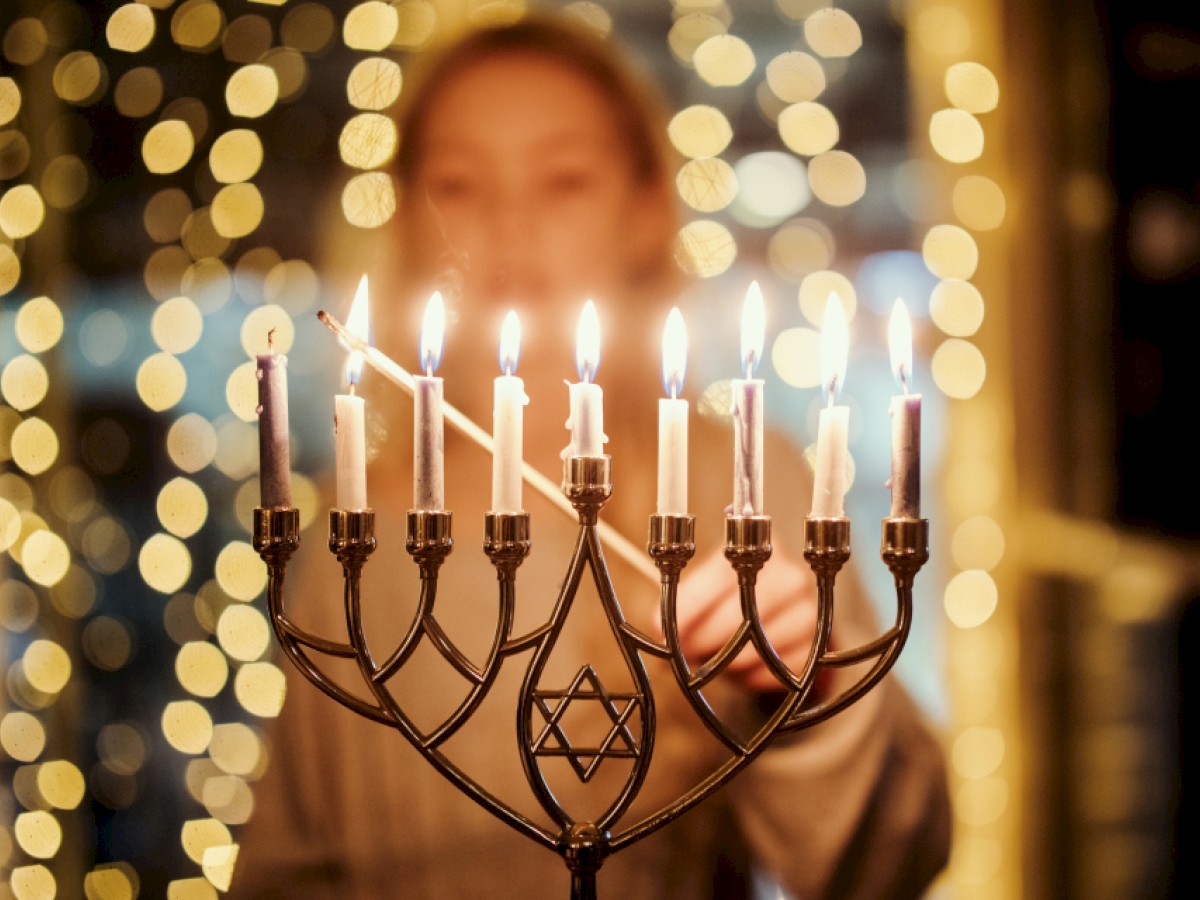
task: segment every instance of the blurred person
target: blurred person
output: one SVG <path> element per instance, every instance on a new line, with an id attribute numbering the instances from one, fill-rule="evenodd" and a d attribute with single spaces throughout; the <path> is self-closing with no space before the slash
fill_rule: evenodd
<path id="1" fill-rule="evenodd" d="M 376 342 L 401 363 L 415 360 L 417 324 L 431 289 L 445 292 L 450 320 L 442 368 L 447 400 L 481 423 L 489 419 L 500 320 L 510 306 L 521 312 L 524 335 L 519 370 L 532 401 L 525 415 L 525 459 L 546 473 L 559 471 L 567 403 L 561 380 L 575 372 L 573 331 L 584 299 L 595 298 L 602 319 L 603 351 L 597 379 L 604 389 L 615 494 L 603 517 L 640 545 L 653 504 L 660 337 L 665 314 L 685 285 L 671 252 L 678 224 L 661 103 L 599 37 L 555 19 L 529 18 L 515 24 L 471 32 L 430 58 L 408 83 L 396 169 L 401 206 L 371 272 Z M 941 748 L 894 676 L 848 710 L 802 734 L 781 736 L 728 785 L 675 822 L 607 859 L 597 877 L 601 897 L 751 898 L 759 872 L 797 897 L 918 897 L 946 862 L 949 816 Z M 239 898 L 546 897 L 566 893 L 570 881 L 562 862 L 473 803 L 418 756 L 402 737 L 339 706 L 286 667 L 290 694 L 272 733 L 270 764 L 243 840 L 232 895 Z M 380 546 L 363 571 L 364 620 L 384 659 L 410 623 L 420 579 L 404 547 L 404 510 L 411 505 L 410 400 L 368 374 L 363 380 L 378 454 L 367 475 Z M 735 575 L 721 553 L 731 440 L 729 424 L 691 416 L 690 504 L 698 522 L 698 556 L 684 572 L 678 604 L 682 644 L 695 666 L 717 651 L 741 621 Z M 495 576 L 476 543 L 477 514 L 487 508 L 491 468 L 483 452 L 446 430 L 446 509 L 456 510 L 456 549 L 440 572 L 437 615 L 452 638 L 474 661 L 483 658 L 496 626 Z M 665 665 L 647 660 L 658 708 L 658 730 L 649 777 L 633 809 L 617 825 L 628 825 L 698 783 L 729 756 L 688 708 Z M 514 732 L 515 700 L 528 654 L 509 660 L 487 699 L 445 749 L 458 765 L 523 814 L 545 820 L 524 783 Z M 795 672 L 802 670 L 815 629 L 815 583 L 799 554 L 801 517 L 785 514 L 775 519 L 775 553 L 758 578 L 758 602 L 768 635 Z M 526 486 L 525 506 L 532 516 L 533 553 L 517 574 L 517 636 L 538 627 L 552 608 L 576 538 L 576 526 Z M 540 684 L 565 686 L 582 662 L 595 662 L 602 681 L 617 691 L 624 671 L 600 604 L 582 589 Z M 293 561 L 287 591 L 293 617 L 314 632 L 345 640 L 340 566 L 311 545 Z M 437 722 L 462 699 L 452 670 L 433 653 L 417 653 L 395 681 L 401 705 L 418 722 Z M 750 649 L 710 691 L 723 716 L 752 725 L 777 701 L 778 683 Z M 657 634 L 658 587 L 610 553 L 608 563 L 626 618 L 645 633 Z M 879 634 L 861 587 L 849 570 L 840 575 L 833 643 L 853 647 Z M 803 471 L 795 448 L 773 436 L 766 447 L 766 475 Z M 775 507 L 786 510 L 811 488 L 793 482 Z M 839 671 L 818 688 L 833 691 L 861 673 Z M 340 670 L 348 687 L 358 678 L 353 667 Z"/>

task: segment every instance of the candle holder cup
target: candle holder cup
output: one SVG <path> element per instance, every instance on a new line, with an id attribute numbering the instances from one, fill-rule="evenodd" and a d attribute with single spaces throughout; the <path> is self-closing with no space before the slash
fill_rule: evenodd
<path id="1" fill-rule="evenodd" d="M 299 514 L 295 508 L 256 509 L 252 540 L 268 567 L 267 598 L 271 625 L 288 659 L 321 691 L 361 716 L 396 729 L 448 780 L 505 824 L 561 856 L 570 873 L 571 900 L 595 900 L 597 872 L 606 858 L 664 827 L 722 787 L 781 735 L 806 729 L 837 714 L 873 688 L 895 663 L 910 630 L 913 578 L 928 558 L 928 521 L 921 519 L 885 518 L 880 556 L 894 575 L 897 601 L 896 622 L 878 637 L 858 647 L 830 650 L 835 578 L 849 558 L 850 522 L 844 518 L 808 518 L 803 553 L 817 579 L 817 630 L 802 671 L 794 672 L 771 645 L 758 612 L 755 593 L 757 576 L 772 554 L 769 516 L 727 516 L 725 554 L 738 578 L 742 621 L 723 648 L 695 668 L 682 652 L 676 612 L 680 576 L 695 552 L 693 516 L 656 514 L 650 517 L 648 552 L 660 574 L 662 638 L 648 636 L 625 620 L 604 560 L 597 523 L 612 490 L 610 458 L 569 457 L 564 464 L 563 491 L 576 510 L 580 530 L 561 590 L 547 621 L 523 635 L 513 635 L 517 572 L 531 549 L 529 514 L 488 512 L 484 524 L 484 551 L 497 571 L 500 613 L 496 633 L 482 663 L 471 661 L 441 628 L 435 613 L 439 570 L 453 548 L 449 511 L 411 510 L 407 519 L 407 550 L 418 567 L 421 585 L 417 608 L 406 634 L 385 657 L 376 656 L 363 629 L 360 589 L 362 569 L 375 549 L 373 510 L 331 510 L 329 548 L 343 567 L 347 640 L 332 640 L 296 626 L 284 608 L 285 567 L 299 545 Z M 445 742 L 465 724 L 492 687 L 501 668 L 517 654 L 529 654 L 517 703 L 517 745 L 528 784 L 544 815 L 536 821 L 488 791 L 445 753 Z M 664 659 L 697 718 L 728 752 L 727 759 L 684 794 L 632 822 L 624 821 L 649 771 L 655 741 L 656 707 L 645 659 Z M 592 661 L 584 660 L 568 687 L 544 685 L 545 666 L 589 568 L 633 686 L 631 691 L 610 691 L 600 680 Z M 459 705 L 432 727 L 418 728 L 388 686 L 426 638 L 469 687 Z M 781 700 L 750 735 L 739 734 L 712 706 L 704 693 L 749 644 L 779 681 Z M 606 760 L 625 760 L 628 771 L 608 806 L 599 815 L 578 816 L 552 791 L 543 766 L 565 757 L 580 782 L 587 783 Z M 603 702 L 612 725 L 607 737 L 592 747 L 572 744 L 558 718 L 575 699 Z M 328 676 L 316 660 L 319 655 L 353 659 L 357 664 L 367 700 Z M 867 663 L 869 667 L 853 684 L 830 695 L 814 695 L 818 675 L 824 670 Z"/>

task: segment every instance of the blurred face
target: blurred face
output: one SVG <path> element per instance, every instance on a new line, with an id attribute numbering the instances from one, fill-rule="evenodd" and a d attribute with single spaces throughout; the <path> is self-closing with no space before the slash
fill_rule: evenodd
<path id="1" fill-rule="evenodd" d="M 411 205 L 419 250 L 432 274 L 461 278 L 465 301 L 539 306 L 565 304 L 574 316 L 585 298 L 618 297 L 656 225 L 648 192 L 635 181 L 630 157 L 608 98 L 589 80 L 560 62 L 530 54 L 515 53 L 485 59 L 454 75 L 438 92 L 428 115 Z"/>

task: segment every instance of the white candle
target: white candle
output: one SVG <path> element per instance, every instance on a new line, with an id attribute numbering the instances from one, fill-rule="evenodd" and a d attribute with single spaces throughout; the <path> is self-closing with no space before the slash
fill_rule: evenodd
<path id="1" fill-rule="evenodd" d="M 529 402 L 524 390 L 523 380 L 513 375 L 518 361 L 520 345 L 520 324 L 515 312 L 509 311 L 502 326 L 500 345 L 500 365 L 504 374 L 494 380 L 492 511 L 498 513 L 518 513 L 522 508 L 523 407 Z"/>
<path id="2" fill-rule="evenodd" d="M 811 516 L 825 518 L 844 516 L 844 496 L 846 489 L 846 471 L 845 466 L 848 450 L 849 408 L 834 404 L 845 380 L 848 349 L 848 327 L 842 304 L 836 294 L 831 293 L 827 303 L 822 328 L 821 359 L 822 379 L 829 403 L 819 416 L 813 501 Z"/>
<path id="3" fill-rule="evenodd" d="M 755 280 L 748 289 L 744 303 L 741 324 L 741 356 L 746 378 L 731 380 L 732 400 L 731 412 L 734 425 L 734 466 L 732 515 L 743 516 L 763 515 L 763 402 L 764 381 L 752 377 L 762 357 L 765 335 L 765 314 L 763 296 Z"/>
<path id="4" fill-rule="evenodd" d="M 580 382 L 568 383 L 570 411 L 566 426 L 571 432 L 571 441 L 561 454 L 564 459 L 571 456 L 600 456 L 604 454 L 604 443 L 608 440 L 603 430 L 603 393 L 601 388 L 592 382 L 599 364 L 600 346 L 598 317 L 593 302 L 589 299 L 585 304 L 578 323 L 576 338 L 576 361 Z"/>
<path id="5" fill-rule="evenodd" d="M 274 353 L 270 332 L 268 338 L 269 353 L 256 355 L 258 386 L 259 445 L 260 451 L 260 504 L 262 508 L 291 507 L 290 478 L 290 442 L 288 418 L 287 357 Z"/>
<path id="6" fill-rule="evenodd" d="M 668 317 L 663 336 L 662 363 L 664 387 L 669 397 L 659 399 L 658 467 L 657 513 L 663 515 L 687 515 L 687 501 L 688 402 L 677 396 L 682 387 L 686 365 L 687 337 L 684 322 L 678 308 L 673 308 Z"/>
<path id="7" fill-rule="evenodd" d="M 421 369 L 426 374 L 414 378 L 414 508 L 420 510 L 442 510 L 444 506 L 444 435 L 443 412 L 443 379 L 432 375 L 440 361 L 444 341 L 445 319 L 444 302 L 441 293 L 435 291 L 426 308 L 420 342 Z"/>
<path id="8" fill-rule="evenodd" d="M 361 352 L 351 351 L 345 364 L 345 380 L 349 387 L 349 392 L 335 396 L 335 417 L 336 501 L 338 509 L 356 510 L 368 508 L 366 489 L 365 407 L 363 398 L 354 395 L 355 387 L 361 376 L 363 361 Z M 368 340 L 368 280 L 365 274 L 361 279 L 347 321 L 347 327 L 353 335 L 364 340 Z"/>
<path id="9" fill-rule="evenodd" d="M 903 395 L 892 397 L 890 405 L 892 425 L 891 477 L 887 485 L 891 491 L 891 517 L 920 518 L 920 453 L 921 395 L 909 393 L 912 379 L 912 330 L 910 317 L 903 302 L 897 299 L 889 321 L 889 347 L 892 370 L 903 390 Z"/>

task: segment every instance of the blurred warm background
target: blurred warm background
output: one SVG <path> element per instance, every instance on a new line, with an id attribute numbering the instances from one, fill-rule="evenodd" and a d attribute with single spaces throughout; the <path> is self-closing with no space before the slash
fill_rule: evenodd
<path id="1" fill-rule="evenodd" d="M 318 307 L 345 314 L 357 276 L 343 254 L 396 213 L 388 166 L 399 138 L 390 120 L 412 52 L 473 22 L 505 20 L 539 4 L 562 9 L 613 35 L 667 90 L 685 221 L 677 256 L 698 281 L 695 303 L 737 310 L 749 279 L 761 279 L 770 306 L 771 414 L 805 446 L 813 441 L 817 405 L 816 330 L 825 296 L 836 289 L 852 312 L 853 353 L 845 400 L 852 407 L 856 551 L 884 606 L 889 588 L 872 543 L 887 500 L 886 315 L 899 295 L 915 314 L 934 558 L 919 580 L 918 624 L 900 673 L 944 735 L 957 823 L 953 860 L 935 894 L 970 899 L 1195 896 L 1196 866 L 1179 837 L 1195 816 L 1192 661 L 1200 570 L 1196 453 L 1183 428 L 1200 410 L 1193 346 L 1200 328 L 1200 153 L 1190 123 L 1200 91 L 1200 12 L 1158 0 L 1107 6 L 1076 0 L 606 0 L 538 4 L 507 0 L 143 0 L 4 0 L 0 17 L 0 628 L 0 897 L 212 898 L 229 883 L 240 828 L 254 813 L 254 783 L 271 763 L 264 723 L 279 712 L 283 686 L 263 609 L 264 569 L 249 545 L 250 511 L 258 500 L 253 357 L 274 327 L 277 349 L 290 353 L 296 502 L 303 509 L 309 552 L 323 543 L 321 487 L 332 451 L 326 401 L 337 385 L 340 352 L 313 316 Z M 720 316 L 692 356 L 718 416 L 733 358 Z"/>

